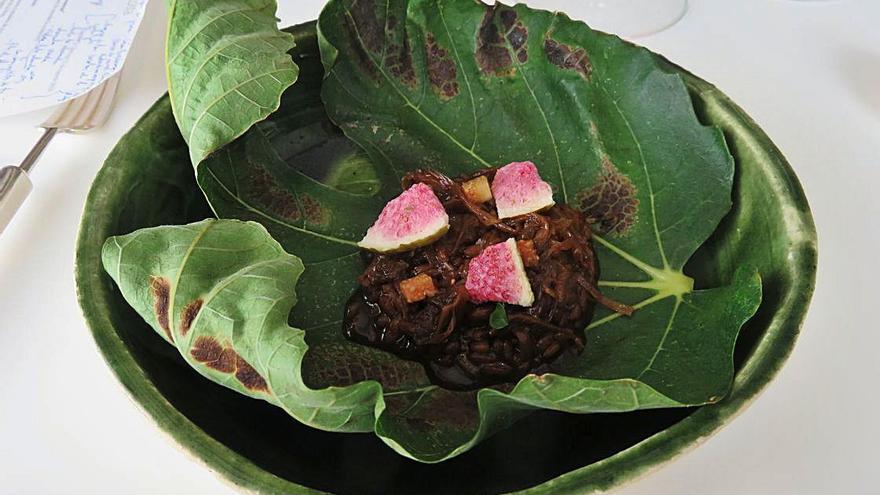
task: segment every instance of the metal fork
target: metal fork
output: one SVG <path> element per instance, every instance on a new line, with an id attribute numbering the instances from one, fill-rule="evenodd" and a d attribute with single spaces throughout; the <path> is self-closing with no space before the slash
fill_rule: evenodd
<path id="1" fill-rule="evenodd" d="M 44 122 L 40 125 L 45 131 L 19 166 L 7 166 L 0 169 L 0 235 L 4 231 L 31 191 L 33 186 L 28 174 L 44 150 L 55 135 L 60 132 L 82 132 L 101 126 L 107 119 L 112 109 L 119 82 L 121 72 L 119 72 L 87 93 L 63 104 Z"/>

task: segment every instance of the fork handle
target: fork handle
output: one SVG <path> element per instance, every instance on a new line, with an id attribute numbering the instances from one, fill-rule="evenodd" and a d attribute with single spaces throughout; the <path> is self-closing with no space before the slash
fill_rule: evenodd
<path id="1" fill-rule="evenodd" d="M 0 233 L 2 233 L 8 225 L 33 188 L 32 183 L 26 172 L 17 166 L 6 166 L 0 170 Z"/>
<path id="2" fill-rule="evenodd" d="M 47 127 L 42 135 L 19 166 L 6 166 L 0 170 L 0 233 L 2 233 L 9 224 L 32 190 L 33 186 L 28 174 L 46 147 L 58 131 L 56 127 Z"/>

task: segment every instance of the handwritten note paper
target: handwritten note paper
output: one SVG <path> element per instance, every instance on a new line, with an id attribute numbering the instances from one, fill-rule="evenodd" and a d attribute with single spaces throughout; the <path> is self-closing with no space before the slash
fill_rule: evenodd
<path id="1" fill-rule="evenodd" d="M 144 12 L 147 0 L 0 0 L 0 116 L 15 114 L 54 105 L 84 94 L 121 69 Z"/>

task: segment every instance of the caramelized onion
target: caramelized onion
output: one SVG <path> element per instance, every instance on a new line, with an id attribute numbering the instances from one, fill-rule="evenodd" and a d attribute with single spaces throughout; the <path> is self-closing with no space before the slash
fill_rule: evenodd
<path id="1" fill-rule="evenodd" d="M 493 202 L 478 204 L 468 200 L 459 182 L 435 171 L 417 171 L 404 176 L 403 189 L 420 182 L 429 185 L 441 201 L 450 217 L 450 231 L 435 243 L 409 252 L 390 255 L 368 254 L 368 265 L 358 279 L 360 288 L 348 303 L 344 327 L 346 335 L 357 342 L 381 348 L 423 363 L 435 384 L 454 389 L 471 389 L 501 383 L 514 383 L 526 374 L 549 372 L 564 359 L 575 356 L 584 349 L 584 329 L 592 318 L 596 302 L 622 314 L 632 314 L 632 308 L 605 297 L 597 287 L 599 269 L 591 241 L 591 231 L 584 214 L 566 205 L 557 205 L 546 211 L 500 220 L 493 212 Z M 525 268 L 536 298 L 531 308 L 507 305 L 508 327 L 497 329 L 489 327 L 489 316 L 495 307 L 495 303 L 475 304 L 470 301 L 464 286 L 469 261 L 488 246 L 510 239 L 530 242 L 539 261 Z M 409 304 L 401 293 L 400 282 L 422 274 L 431 276 L 437 295 Z M 490 179 L 495 170 L 485 170 L 462 179 L 467 180 L 482 174 Z"/>

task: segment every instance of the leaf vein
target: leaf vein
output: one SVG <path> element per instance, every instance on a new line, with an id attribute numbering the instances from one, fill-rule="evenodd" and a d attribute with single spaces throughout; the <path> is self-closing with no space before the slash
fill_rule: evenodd
<path id="1" fill-rule="evenodd" d="M 641 164 L 645 175 L 645 180 L 648 191 L 652 222 L 658 248 L 659 252 L 664 268 L 669 268 L 669 264 L 665 252 L 661 236 L 658 227 L 657 214 L 655 202 L 655 195 L 650 172 L 648 168 L 643 149 L 628 118 L 624 113 L 620 107 L 617 100 L 611 98 L 605 86 L 599 85 L 602 90 L 612 101 L 613 106 L 625 125 L 627 129 L 639 155 Z"/>
<path id="2" fill-rule="evenodd" d="M 663 349 L 665 342 L 671 331 L 681 302 L 681 298 L 676 298 L 675 304 L 672 310 L 663 334 L 657 348 L 645 368 L 638 374 L 637 378 L 640 379 L 649 371 L 650 371 L 658 356 Z"/>
<path id="3" fill-rule="evenodd" d="M 255 9 L 247 6 L 246 8 L 236 9 L 224 12 L 208 20 L 204 25 L 199 27 L 196 32 L 187 39 L 176 53 L 167 60 L 169 65 L 175 61 L 191 44 L 194 40 L 214 23 L 230 15 Z"/>

